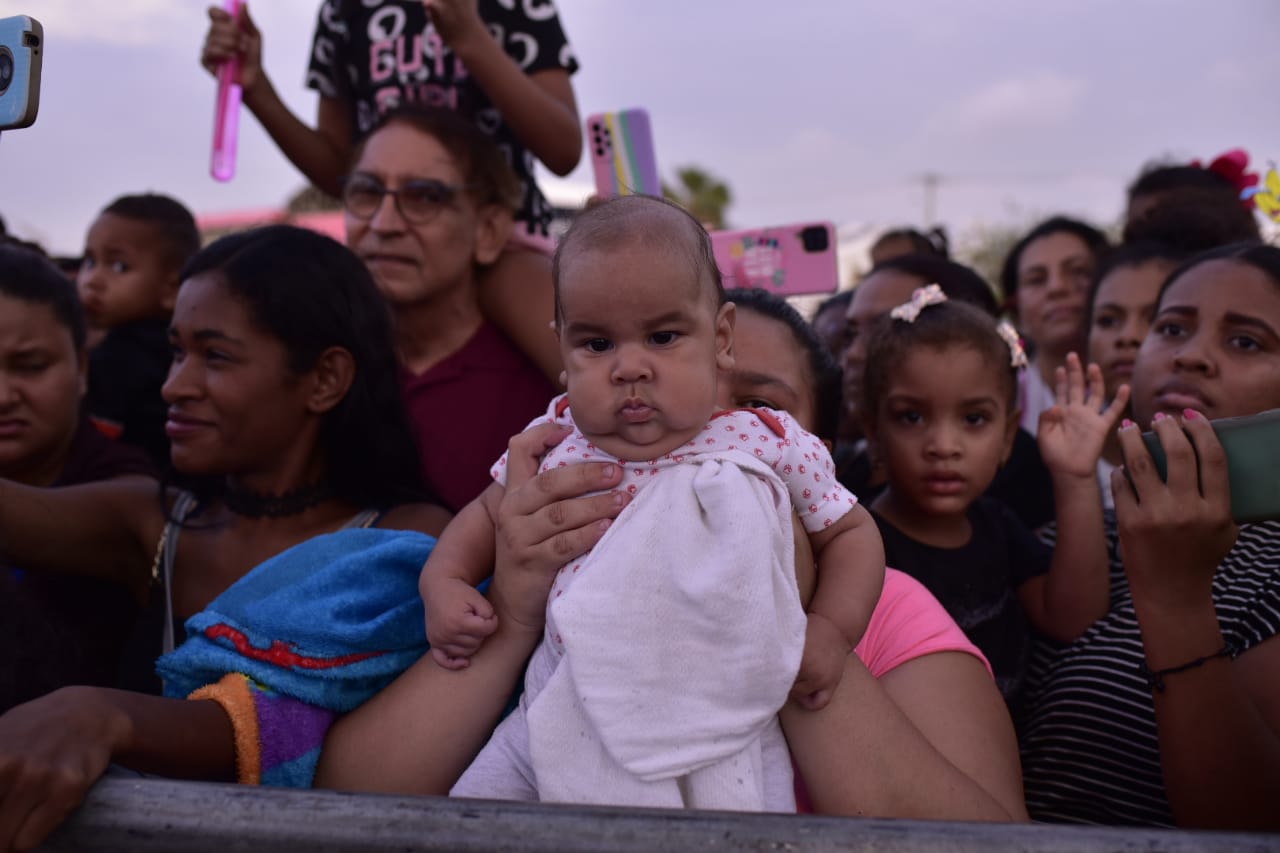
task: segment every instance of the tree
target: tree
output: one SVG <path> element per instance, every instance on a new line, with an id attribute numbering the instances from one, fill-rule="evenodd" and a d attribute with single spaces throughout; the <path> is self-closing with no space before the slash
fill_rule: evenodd
<path id="1" fill-rule="evenodd" d="M 665 197 L 683 206 L 709 230 L 719 230 L 726 227 L 725 212 L 732 202 L 732 194 L 727 184 L 697 166 L 686 166 L 677 170 L 678 185 L 674 187 L 663 182 L 663 193 Z"/>
<path id="2" fill-rule="evenodd" d="M 963 234 L 954 250 L 956 260 L 973 268 L 991 285 L 999 300 L 1003 300 L 1000 277 L 1004 261 L 1009 252 L 1034 223 L 1028 220 L 1020 224 L 1000 224 L 996 225 L 978 224 Z"/>

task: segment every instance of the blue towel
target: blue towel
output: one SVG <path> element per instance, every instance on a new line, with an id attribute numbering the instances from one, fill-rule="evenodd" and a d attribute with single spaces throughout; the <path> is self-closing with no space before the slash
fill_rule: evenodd
<path id="1" fill-rule="evenodd" d="M 167 696 L 184 698 L 197 688 L 219 681 L 227 673 L 240 672 L 275 692 L 340 714 L 359 706 L 423 655 L 427 649 L 424 626 L 424 612 L 418 591 L 418 576 L 436 541 L 423 533 L 375 529 L 348 529 L 316 537 L 287 550 L 257 566 L 186 623 L 187 641 L 156 663 Z"/>

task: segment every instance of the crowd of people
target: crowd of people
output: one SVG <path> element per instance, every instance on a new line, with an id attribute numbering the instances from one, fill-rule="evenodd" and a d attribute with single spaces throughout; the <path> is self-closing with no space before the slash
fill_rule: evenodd
<path id="1" fill-rule="evenodd" d="M 0 244 L 0 850 L 35 846 L 109 773 L 455 796 L 944 819 L 1276 830 L 1280 772 L 1280 519 L 1235 523 L 1224 456 L 1210 421 L 1280 409 L 1280 249 L 1266 244 L 1239 193 L 1240 159 L 1146 167 L 1130 187 L 1121 239 L 1066 215 L 1046 218 L 1011 247 L 997 283 L 951 258 L 944 233 L 890 228 L 872 250 L 873 269 L 805 317 L 767 290 L 724 290 L 704 226 L 674 203 L 641 195 L 597 200 L 553 243 L 531 163 L 571 171 L 583 147 L 570 77 L 578 66 L 552 6 L 464 0 L 325 1 L 320 8 L 308 81 L 321 96 L 314 128 L 288 111 L 261 67 L 262 36 L 248 15 L 213 10 L 201 60 L 211 70 L 238 56 L 245 104 L 300 172 L 343 202 L 346 244 L 286 224 L 250 229 L 202 246 L 193 216 L 177 199 L 151 192 L 117 198 L 87 227 L 82 259 L 70 275 L 22 240 Z M 1158 467 L 1143 432 L 1164 450 Z"/>

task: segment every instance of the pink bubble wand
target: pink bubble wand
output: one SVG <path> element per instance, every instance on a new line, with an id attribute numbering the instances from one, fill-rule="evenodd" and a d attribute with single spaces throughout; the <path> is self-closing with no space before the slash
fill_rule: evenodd
<path id="1" fill-rule="evenodd" d="M 241 64 L 237 56 L 220 63 L 217 76 L 218 82 L 210 171 L 214 179 L 225 182 L 233 179 L 236 169 L 238 127 L 242 94 L 242 88 L 237 82 Z M 242 0 L 224 0 L 224 8 L 234 19 L 238 17 Z"/>

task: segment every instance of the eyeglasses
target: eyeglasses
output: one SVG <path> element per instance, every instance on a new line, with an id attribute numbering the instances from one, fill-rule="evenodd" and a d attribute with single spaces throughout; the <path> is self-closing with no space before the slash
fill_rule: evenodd
<path id="1" fill-rule="evenodd" d="M 452 204 L 457 193 L 478 188 L 477 184 L 451 185 L 435 179 L 414 179 L 406 181 L 396 190 L 389 189 L 376 179 L 368 175 L 356 174 L 344 179 L 342 197 L 344 208 L 352 215 L 363 220 L 369 220 L 377 213 L 385 195 L 393 196 L 400 214 L 407 223 L 420 225 L 427 223 Z"/>

